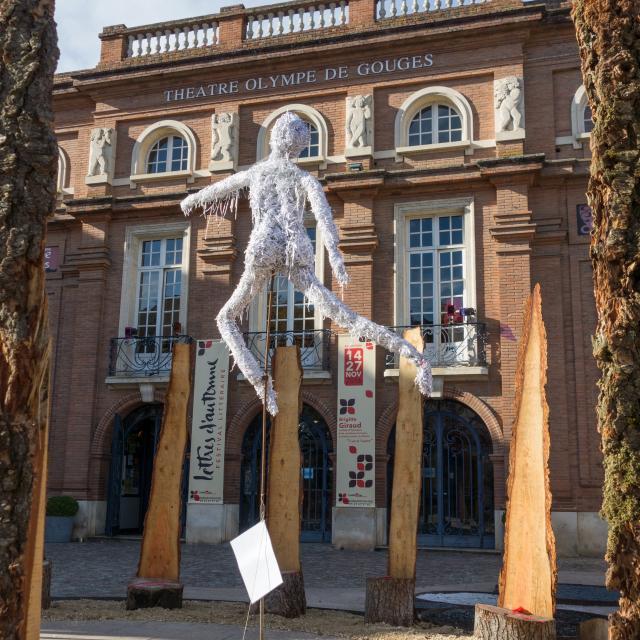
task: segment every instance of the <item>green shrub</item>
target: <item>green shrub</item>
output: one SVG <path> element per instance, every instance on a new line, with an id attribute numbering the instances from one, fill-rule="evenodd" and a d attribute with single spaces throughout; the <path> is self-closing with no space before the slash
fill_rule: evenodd
<path id="1" fill-rule="evenodd" d="M 79 508 L 78 502 L 72 496 L 52 496 L 47 500 L 46 509 L 46 516 L 71 517 L 75 516 Z"/>

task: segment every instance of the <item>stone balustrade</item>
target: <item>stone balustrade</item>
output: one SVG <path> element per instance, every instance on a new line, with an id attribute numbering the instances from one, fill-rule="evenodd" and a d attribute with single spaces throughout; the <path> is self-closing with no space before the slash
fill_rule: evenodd
<path id="1" fill-rule="evenodd" d="M 219 34 L 218 23 L 214 21 L 194 23 L 190 22 L 174 22 L 169 25 L 154 25 L 128 30 L 126 58 L 149 56 L 152 55 L 192 49 L 199 49 L 216 46 L 219 41 Z"/>
<path id="2" fill-rule="evenodd" d="M 254 8 L 246 8 L 240 4 L 221 8 L 219 13 L 201 17 L 133 27 L 118 25 L 106 27 L 100 35 L 102 42 L 100 66 L 107 66 L 124 62 L 150 61 L 165 54 L 199 55 L 211 52 L 236 50 L 248 46 L 255 47 L 265 45 L 285 35 L 314 38 L 320 32 L 332 30 L 360 30 L 375 26 L 376 22 L 409 16 L 423 16 L 426 22 L 443 16 L 442 12 L 463 7 L 476 7 L 490 2 L 516 4 L 522 0 L 296 0 Z"/>
<path id="3" fill-rule="evenodd" d="M 349 23 L 349 0 L 335 0 L 337 1 L 292 3 L 264 7 L 251 10 L 247 15 L 246 40 L 256 40 L 309 31 L 316 31 L 345 25 Z"/>
<path id="4" fill-rule="evenodd" d="M 376 18 L 378 21 L 395 18 L 404 17 L 410 15 L 436 11 L 441 10 L 446 10 L 460 7 L 484 4 L 492 0 L 377 0 L 376 9 Z"/>

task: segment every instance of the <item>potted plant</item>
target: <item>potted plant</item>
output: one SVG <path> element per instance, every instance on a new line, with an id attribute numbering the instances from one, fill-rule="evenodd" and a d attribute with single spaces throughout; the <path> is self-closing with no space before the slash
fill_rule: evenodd
<path id="1" fill-rule="evenodd" d="M 53 496 L 47 499 L 46 509 L 45 542 L 70 542 L 72 533 L 74 517 L 78 511 L 79 505 L 77 501 L 71 496 Z"/>

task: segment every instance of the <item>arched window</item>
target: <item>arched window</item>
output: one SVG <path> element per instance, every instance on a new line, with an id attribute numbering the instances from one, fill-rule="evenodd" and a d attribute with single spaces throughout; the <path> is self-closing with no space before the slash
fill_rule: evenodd
<path id="1" fill-rule="evenodd" d="M 445 87 L 428 87 L 409 96 L 398 110 L 395 123 L 395 146 L 398 153 L 407 154 L 432 148 L 436 148 L 440 145 L 472 146 L 473 130 L 472 110 L 466 98 L 456 91 Z"/>
<path id="2" fill-rule="evenodd" d="M 324 117 L 315 109 L 305 104 L 288 104 L 274 111 L 264 120 L 258 133 L 256 153 L 257 160 L 261 160 L 269 155 L 269 140 L 272 127 L 279 116 L 286 112 L 294 112 L 310 126 L 310 142 L 308 148 L 300 154 L 298 161 L 311 164 L 318 163 L 322 169 L 326 167 L 326 160 L 328 153 L 328 129 Z"/>
<path id="3" fill-rule="evenodd" d="M 319 132 L 316 126 L 311 122 L 306 122 L 309 128 L 310 132 L 310 139 L 309 144 L 306 149 L 303 150 L 299 157 L 302 158 L 314 158 L 320 156 L 320 139 Z"/>
<path id="4" fill-rule="evenodd" d="M 130 182 L 133 187 L 137 181 L 160 179 L 167 175 L 177 175 L 186 176 L 188 181 L 192 181 L 195 170 L 195 159 L 197 155 L 197 145 L 196 138 L 192 130 L 181 121 L 165 120 L 154 123 L 148 127 L 137 137 L 132 153 Z"/>
<path id="5" fill-rule="evenodd" d="M 583 127 L 584 133 L 591 133 L 594 125 L 593 120 L 591 107 L 589 105 L 585 105 L 583 113 Z"/>
<path id="6" fill-rule="evenodd" d="M 187 170 L 188 163 L 188 146 L 186 140 L 182 137 L 178 135 L 172 135 L 162 138 L 154 143 L 149 152 L 147 160 L 147 173 L 153 174 Z"/>
<path id="7" fill-rule="evenodd" d="M 573 97 L 571 108 L 571 117 L 572 133 L 571 137 L 564 141 L 566 139 L 557 139 L 556 143 L 563 142 L 566 144 L 571 141 L 575 149 L 580 149 L 583 145 L 583 140 L 590 138 L 593 127 L 592 111 L 588 102 L 588 98 L 584 85 L 580 85 Z"/>
<path id="8" fill-rule="evenodd" d="M 408 140 L 409 146 L 416 146 L 456 142 L 460 142 L 462 138 L 462 119 L 456 110 L 445 104 L 434 104 L 421 109 L 413 118 L 410 124 Z"/>

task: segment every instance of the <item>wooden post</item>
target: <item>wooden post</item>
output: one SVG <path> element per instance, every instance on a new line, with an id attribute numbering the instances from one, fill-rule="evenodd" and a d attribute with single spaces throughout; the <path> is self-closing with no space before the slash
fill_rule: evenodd
<path id="1" fill-rule="evenodd" d="M 522 608 L 537 616 L 553 618 L 555 607 L 555 592 L 557 579 L 555 541 L 551 525 L 551 496 L 548 464 L 550 441 L 548 422 L 548 407 L 545 394 L 546 374 L 546 335 L 542 317 L 540 288 L 537 284 L 525 305 L 523 333 L 520 341 L 516 374 L 516 415 L 511 443 L 506 512 L 503 566 L 499 583 L 499 606 L 511 610 Z"/>
<path id="2" fill-rule="evenodd" d="M 49 402 L 51 342 L 49 342 L 44 366 L 43 377 L 38 386 L 39 409 L 37 422 L 40 426 L 37 442 L 34 447 L 34 459 L 33 466 L 35 474 L 33 485 L 33 494 L 27 542 L 26 566 L 29 573 L 26 577 L 28 592 L 25 631 L 25 640 L 40 640 L 40 624 L 42 608 L 49 608 L 50 600 L 44 602 L 47 606 L 43 607 L 43 585 L 50 581 L 50 564 L 47 568 L 49 572 L 45 576 L 44 565 L 44 541 L 46 494 L 48 463 L 48 443 L 50 406 Z"/>
<path id="3" fill-rule="evenodd" d="M 553 619 L 520 613 L 488 605 L 477 604 L 475 610 L 475 620 L 474 637 L 480 640 L 556 640 L 555 622 Z"/>
<path id="4" fill-rule="evenodd" d="M 145 518 L 140 558 L 137 576 L 128 586 L 127 609 L 160 606 L 167 608 L 178 608 L 182 606 L 182 595 L 183 585 L 179 583 L 180 557 L 180 527 L 182 470 L 188 434 L 187 422 L 189 397 L 191 390 L 191 345 L 176 343 L 173 348 L 171 375 L 165 401 L 162 424 L 154 462 L 149 503 Z"/>
<path id="5" fill-rule="evenodd" d="M 420 503 L 423 437 L 423 400 L 414 382 L 416 373 L 415 363 L 401 357 L 399 375 L 399 405 L 396 423 L 394 466 L 389 543 L 389 577 L 367 579 L 366 589 L 365 620 L 370 623 L 383 622 L 398 626 L 412 626 L 414 618 L 415 577 L 417 546 L 417 533 Z M 420 327 L 405 331 L 405 338 L 421 352 L 424 348 Z"/>
<path id="6" fill-rule="evenodd" d="M 299 346 L 277 347 L 273 361 L 274 388 L 278 396 L 279 412 L 275 417 L 271 428 L 267 488 L 267 523 L 274 550 L 283 578 L 283 584 L 265 597 L 265 607 L 268 612 L 291 618 L 303 615 L 306 611 L 306 603 L 299 551 L 301 508 L 301 469 L 299 439 L 299 423 L 301 407 L 301 392 L 302 372 Z"/>

